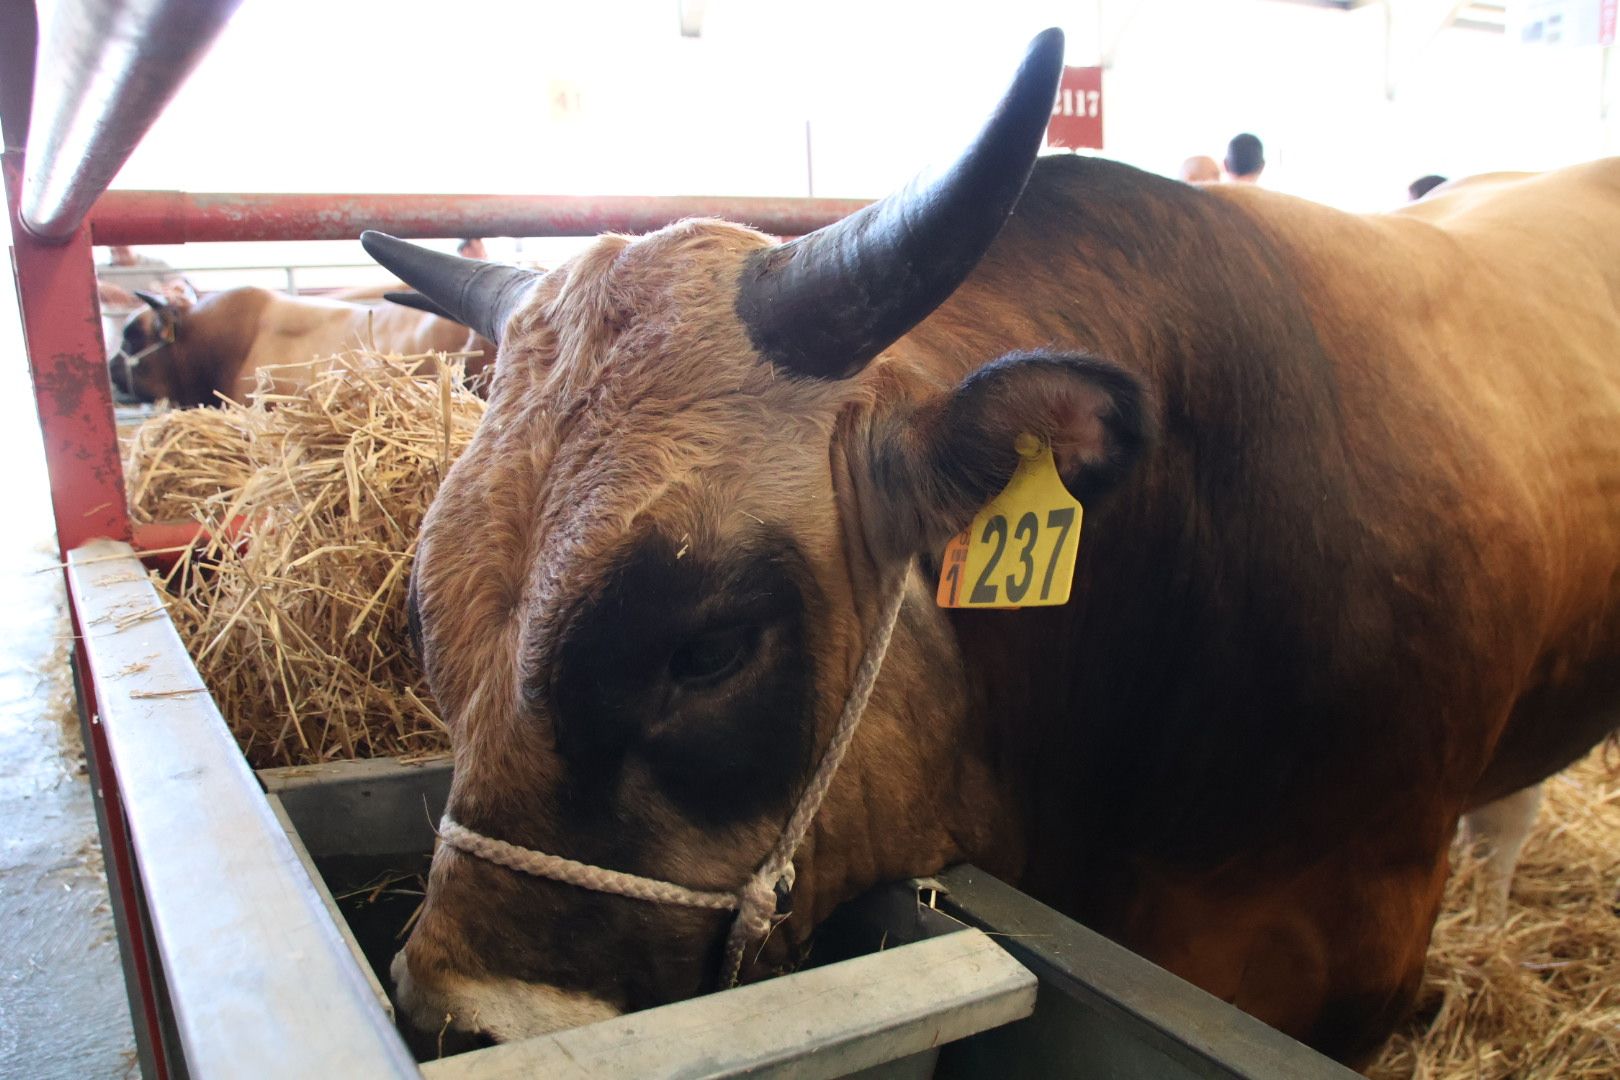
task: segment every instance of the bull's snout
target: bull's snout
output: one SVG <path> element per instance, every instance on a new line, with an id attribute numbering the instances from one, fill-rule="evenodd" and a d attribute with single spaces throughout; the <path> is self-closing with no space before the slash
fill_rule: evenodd
<path id="1" fill-rule="evenodd" d="M 109 362 L 109 375 L 115 404 L 139 404 L 139 398 L 133 393 L 127 364 L 120 355 Z"/>
<path id="2" fill-rule="evenodd" d="M 457 1052 L 479 1046 L 483 1041 L 508 1042 L 604 1020 L 620 1015 L 620 1009 L 594 995 L 500 976 L 470 976 L 455 972 L 414 939 L 393 960 L 390 971 L 395 988 L 395 1000 L 403 1028 L 414 1029 L 413 1043 L 426 1039 L 430 1054 Z"/>

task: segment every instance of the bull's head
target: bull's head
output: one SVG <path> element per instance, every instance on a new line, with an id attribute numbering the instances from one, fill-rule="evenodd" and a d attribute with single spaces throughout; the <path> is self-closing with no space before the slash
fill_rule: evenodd
<path id="1" fill-rule="evenodd" d="M 109 359 L 109 374 L 116 397 L 122 402 L 153 402 L 165 400 L 181 405 L 208 404 L 211 400 L 193 400 L 186 380 L 180 377 L 180 341 L 192 303 L 189 297 L 166 298 L 137 290 L 136 294 L 147 306 L 131 314 L 124 327 L 119 349 Z"/>
<path id="2" fill-rule="evenodd" d="M 370 233 L 367 249 L 442 311 L 502 344 L 488 413 L 425 520 L 412 585 L 413 626 L 434 694 L 453 735 L 455 765 L 449 812 L 460 825 L 508 843 L 703 890 L 732 890 L 748 878 L 780 835 L 850 691 L 886 586 L 962 526 L 1011 476 L 1021 430 L 1050 439 L 1066 480 L 1081 495 L 1116 479 L 1135 454 L 1142 427 L 1136 382 L 1104 361 L 1070 355 L 980 356 L 952 371 L 902 340 L 972 272 L 1016 203 L 1040 145 L 1061 66 L 1062 36 L 1051 30 L 1036 40 L 1013 86 L 969 151 L 949 169 L 825 229 L 785 244 L 733 224 L 690 220 L 638 239 L 611 235 L 546 275 L 443 255 Z M 521 874 L 442 843 L 434 858 L 425 907 L 395 971 L 401 1005 L 418 1024 L 511 1039 L 697 994 L 715 981 L 730 915 L 615 896 Z M 967 732 L 965 682 L 953 637 L 917 574 L 862 729 L 797 857 L 794 914 L 746 964 L 746 978 L 785 964 L 832 905 L 877 881 L 932 871 L 962 856 L 988 858 L 1012 815 L 978 736 Z"/>

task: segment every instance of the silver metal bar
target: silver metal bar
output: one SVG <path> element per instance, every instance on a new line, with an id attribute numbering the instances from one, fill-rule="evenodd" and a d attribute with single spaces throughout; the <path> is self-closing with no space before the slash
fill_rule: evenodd
<path id="1" fill-rule="evenodd" d="M 127 826 L 138 856 L 140 882 L 184 1055 L 184 1073 L 194 1077 L 416 1076 L 415 1064 L 339 934 L 182 644 L 139 560 L 125 543 L 97 539 L 69 552 L 68 576 L 103 728 L 120 783 Z"/>
<path id="2" fill-rule="evenodd" d="M 47 10 L 41 36 L 26 155 L 20 217 L 28 231 L 41 239 L 64 241 L 74 232 L 153 122 L 207 50 L 241 0 L 61 0 Z"/>
<path id="3" fill-rule="evenodd" d="M 1041 988 L 1036 1014 L 1028 1023 L 994 1032 L 961 1048 L 953 1075 L 987 1075 L 1012 1080 L 1105 1076 L 1131 1080 L 1355 1080 L 1357 1074 L 969 864 L 940 873 L 939 908 L 950 916 L 993 932 L 1009 953 L 1037 975 Z"/>
<path id="4" fill-rule="evenodd" d="M 981 930 L 967 929 L 869 955 L 583 1027 L 475 1051 L 425 1064 L 421 1073 L 430 1080 L 517 1080 L 533 1076 L 561 1080 L 626 1080 L 657 1077 L 771 1077 L 804 1080 L 839 1077 L 913 1055 L 1029 1016 L 1036 1002 L 1036 979 Z"/>

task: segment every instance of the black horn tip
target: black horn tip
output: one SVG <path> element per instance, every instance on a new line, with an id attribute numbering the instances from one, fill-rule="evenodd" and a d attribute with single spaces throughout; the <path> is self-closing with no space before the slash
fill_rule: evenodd
<path id="1" fill-rule="evenodd" d="M 1039 33 L 1029 44 L 1019 71 L 1014 80 L 1014 86 L 1027 86 L 1037 92 L 1043 88 L 1049 88 L 1049 96 L 1055 100 L 1062 75 L 1065 49 L 1065 36 L 1061 28 L 1053 27 Z"/>
<path id="2" fill-rule="evenodd" d="M 1054 63 L 1061 64 L 1065 47 L 1065 35 L 1060 27 L 1051 27 L 1036 35 L 1031 41 L 1026 51 L 1026 62 L 1037 60 L 1046 63 Z"/>
<path id="3" fill-rule="evenodd" d="M 374 258 L 380 258 L 383 254 L 396 249 L 405 242 L 388 234 L 375 230 L 364 230 L 361 234 L 359 239 L 365 251 Z"/>
<path id="4" fill-rule="evenodd" d="M 435 307 L 430 309 L 409 300 L 408 306 L 431 311 L 467 327 L 494 341 L 499 341 L 509 317 L 523 304 L 534 281 L 540 276 L 526 269 L 448 254 L 399 239 L 370 229 L 361 234 L 361 242 L 367 253 Z"/>
<path id="5" fill-rule="evenodd" d="M 412 291 L 392 291 L 384 293 L 384 299 L 389 302 L 436 316 L 454 322 L 459 322 L 446 310 L 420 293 Z"/>
<path id="6" fill-rule="evenodd" d="M 798 376 L 839 380 L 853 375 L 946 300 L 982 259 L 1011 214 L 1031 174 L 1051 116 L 1063 66 L 1064 34 L 1054 27 L 1032 38 L 1012 81 L 972 143 L 949 167 L 926 174 L 891 196 L 829 226 L 752 257 L 739 277 L 736 310 L 759 354 L 778 367 Z"/>

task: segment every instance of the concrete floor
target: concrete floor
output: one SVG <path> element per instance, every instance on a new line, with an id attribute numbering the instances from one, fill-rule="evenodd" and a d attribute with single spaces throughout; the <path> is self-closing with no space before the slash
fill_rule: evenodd
<path id="1" fill-rule="evenodd" d="M 0 295 L 0 461 L 4 462 L 5 527 L 0 532 L 0 1076 L 41 1080 L 138 1076 L 132 1032 L 67 665 L 68 628 L 38 430 L 17 327 L 13 289 Z"/>

